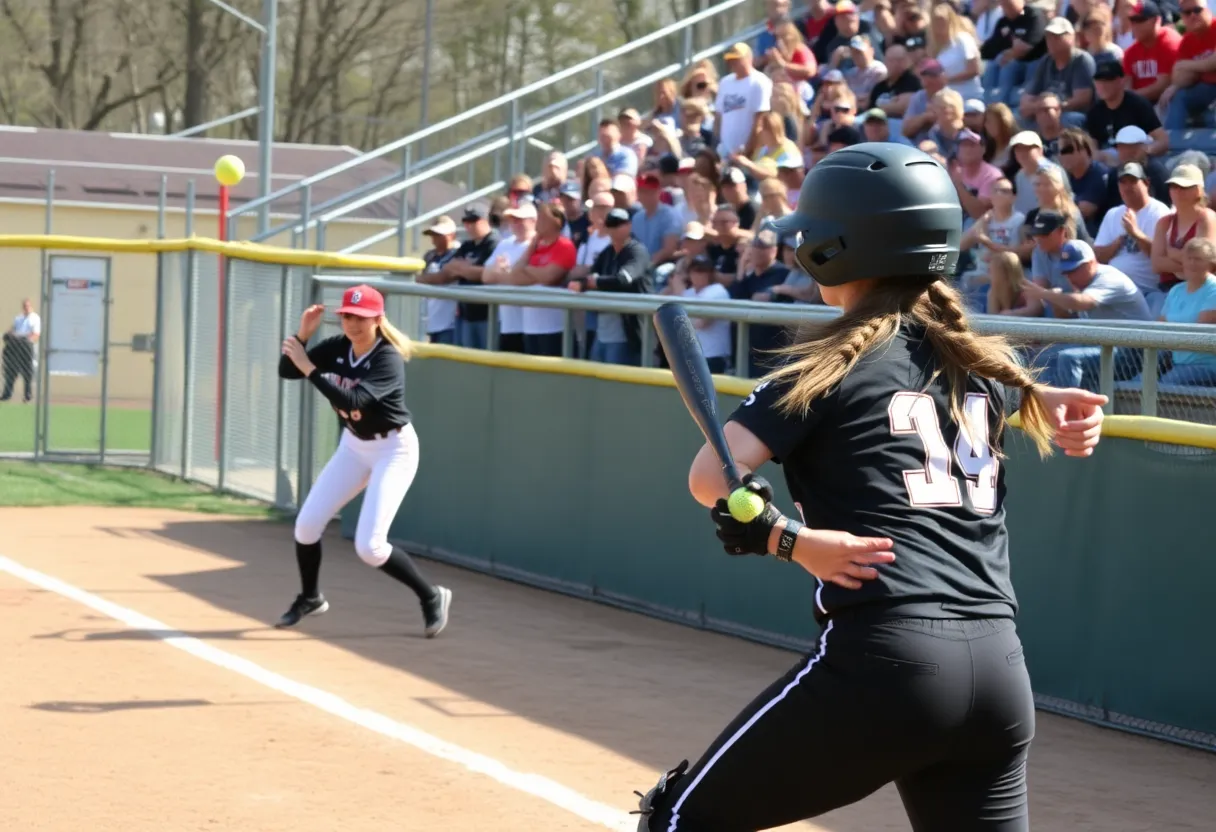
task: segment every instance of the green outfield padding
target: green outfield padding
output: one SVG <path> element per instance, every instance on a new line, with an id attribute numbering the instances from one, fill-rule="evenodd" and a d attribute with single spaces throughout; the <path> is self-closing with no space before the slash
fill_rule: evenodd
<path id="1" fill-rule="evenodd" d="M 618 602 L 701 626 L 785 645 L 808 645 L 819 633 L 812 616 L 814 580 L 798 567 L 770 559 L 729 557 L 721 551 L 706 513 L 687 493 L 687 468 L 702 440 L 674 389 L 429 359 L 410 363 L 407 393 L 422 445 L 419 473 L 392 528 L 392 537 L 422 553 L 582 595 Z M 1017 431 L 1012 431 L 1006 461 L 1013 575 L 1022 607 L 1020 625 L 1037 693 L 1079 706 L 1092 718 L 1125 717 L 1216 735 L 1216 652 L 1205 597 L 1216 581 L 1216 560 L 1210 516 L 1216 509 L 1216 454 L 1119 439 L 1106 439 L 1094 459 L 1039 459 Z M 767 466 L 780 505 L 791 508 L 779 470 Z M 343 532 L 351 537 L 359 504 L 357 500 L 342 514 Z M 719 396 L 723 419 L 738 404 L 738 397 Z"/>

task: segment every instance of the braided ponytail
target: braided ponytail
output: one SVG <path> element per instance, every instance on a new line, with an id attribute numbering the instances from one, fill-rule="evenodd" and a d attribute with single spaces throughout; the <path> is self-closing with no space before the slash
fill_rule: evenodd
<path id="1" fill-rule="evenodd" d="M 951 393 L 951 415 L 964 431 L 968 424 L 963 415 L 967 376 L 972 373 L 981 377 L 997 381 L 1021 393 L 1020 411 L 1023 429 L 1034 443 L 1041 456 L 1050 456 L 1053 433 L 1045 406 L 1037 392 L 1035 376 L 1022 365 L 1015 350 L 1004 337 L 979 335 L 970 328 L 960 297 L 956 290 L 940 280 L 930 284 L 914 308 L 912 317 L 925 326 L 927 335 L 938 356 L 948 380 Z"/>
<path id="2" fill-rule="evenodd" d="M 1050 455 L 1053 432 L 1045 405 L 1037 392 L 1035 375 L 1021 364 L 1017 352 L 1004 337 L 980 335 L 970 328 L 959 294 L 939 279 L 891 278 L 877 281 L 853 307 L 834 320 L 801 328 L 791 345 L 774 351 L 787 359 L 765 377 L 769 381 L 783 381 L 790 386 L 780 403 L 785 412 L 805 414 L 816 400 L 838 385 L 864 355 L 892 340 L 905 316 L 922 325 L 941 365 L 934 375 L 945 373 L 950 391 L 952 417 L 962 430 L 969 430 L 963 410 L 969 373 L 996 381 L 1021 392 L 1021 426 L 1043 457 Z M 1000 430 L 992 442 L 993 454 L 999 454 Z"/>

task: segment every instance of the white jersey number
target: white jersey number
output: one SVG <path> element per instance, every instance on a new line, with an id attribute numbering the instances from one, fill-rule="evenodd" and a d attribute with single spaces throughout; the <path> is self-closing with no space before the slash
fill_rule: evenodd
<path id="1" fill-rule="evenodd" d="M 934 400 L 926 393 L 900 392 L 893 397 L 888 408 L 892 435 L 918 435 L 925 450 L 926 462 L 924 467 L 903 472 L 911 505 L 918 507 L 953 507 L 962 505 L 961 489 L 951 470 L 955 460 L 965 476 L 969 501 L 977 512 L 988 514 L 996 509 L 998 460 L 992 455 L 989 442 L 988 397 L 982 394 L 967 393 L 963 409 L 967 425 L 961 428 L 952 451 L 942 433 Z"/>

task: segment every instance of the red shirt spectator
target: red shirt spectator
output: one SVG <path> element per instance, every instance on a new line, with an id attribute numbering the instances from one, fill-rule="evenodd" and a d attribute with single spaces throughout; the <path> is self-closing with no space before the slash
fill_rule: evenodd
<path id="1" fill-rule="evenodd" d="M 804 28 L 807 43 L 812 45 L 823 32 L 825 28 L 833 19 L 835 14 L 835 4 L 820 0 L 808 4 L 808 14 L 805 19 Z"/>
<path id="2" fill-rule="evenodd" d="M 559 236 L 550 244 L 543 244 L 538 241 L 532 255 L 529 260 L 529 266 L 540 267 L 551 265 L 556 265 L 566 270 L 571 270 L 577 263 L 577 252 L 572 240 L 563 236 Z"/>
<path id="3" fill-rule="evenodd" d="M 1153 84 L 1162 75 L 1169 75 L 1178 57 L 1182 36 L 1171 26 L 1161 26 L 1157 31 L 1152 44 L 1147 46 L 1139 40 L 1133 42 L 1126 50 L 1124 56 L 1124 70 L 1131 83 L 1131 90 L 1138 91 Z"/>
<path id="4" fill-rule="evenodd" d="M 1211 56 L 1216 50 L 1216 26 L 1208 25 L 1193 31 L 1189 31 L 1182 37 L 1177 56 L 1177 60 L 1192 60 L 1205 58 Z M 1216 84 L 1216 69 L 1200 74 L 1198 82 L 1206 84 Z"/>

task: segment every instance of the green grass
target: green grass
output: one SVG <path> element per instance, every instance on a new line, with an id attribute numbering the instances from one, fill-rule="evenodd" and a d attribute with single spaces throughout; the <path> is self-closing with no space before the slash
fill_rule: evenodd
<path id="1" fill-rule="evenodd" d="M 147 470 L 74 464 L 54 464 L 13 461 L 0 463 L 0 506 L 86 506 L 155 508 L 215 514 L 226 514 L 273 519 L 281 517 L 280 512 L 262 503 L 220 494 L 211 489 Z"/>
<path id="2" fill-rule="evenodd" d="M 73 450 L 96 451 L 100 446 L 100 405 L 52 405 L 49 417 L 48 448 L 52 450 Z M 107 412 L 106 441 L 107 450 L 149 451 L 151 436 L 151 410 L 110 407 Z M 36 408 L 33 403 L 27 404 L 11 401 L 0 403 L 0 452 L 32 452 L 34 448 Z"/>

